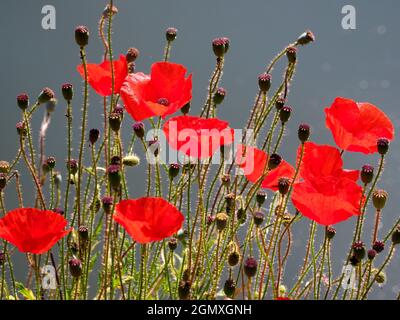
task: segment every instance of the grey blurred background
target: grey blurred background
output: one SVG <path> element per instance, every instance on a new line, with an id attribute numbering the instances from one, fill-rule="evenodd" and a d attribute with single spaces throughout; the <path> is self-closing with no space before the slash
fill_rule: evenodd
<path id="1" fill-rule="evenodd" d="M 219 117 L 229 121 L 233 128 L 243 128 L 257 90 L 257 75 L 262 72 L 274 55 L 306 29 L 310 29 L 316 34 L 317 42 L 300 49 L 298 56 L 299 63 L 289 98 L 295 112 L 289 124 L 282 150 L 283 156 L 293 163 L 297 142 L 296 128 L 300 122 L 310 123 L 313 128 L 312 140 L 318 143 L 333 144 L 332 136 L 325 126 L 323 108 L 331 103 L 337 95 L 374 103 L 387 113 L 399 131 L 399 76 L 400 66 L 398 32 L 398 16 L 400 12 L 400 2 L 396 0 L 366 1 L 277 0 L 273 1 L 205 0 L 201 1 L 157 0 L 139 1 L 115 0 L 119 12 L 114 21 L 113 51 L 116 56 L 131 46 L 139 47 L 141 55 L 137 62 L 137 71 L 149 72 L 150 64 L 162 58 L 165 28 L 172 26 L 178 28 L 178 37 L 173 46 L 171 60 L 184 64 L 193 75 L 193 94 L 192 113 L 198 113 L 205 97 L 208 80 L 214 66 L 214 59 L 209 41 L 218 36 L 228 36 L 231 40 L 231 48 L 226 58 L 224 77 L 221 84 L 227 91 L 227 97 L 219 112 Z M 99 0 L 39 1 L 1 0 L 3 14 L 0 20 L 1 47 L 0 54 L 0 97 L 2 114 L 0 118 L 0 160 L 12 160 L 17 151 L 18 143 L 15 125 L 20 116 L 15 100 L 17 94 L 25 90 L 33 100 L 44 86 L 53 87 L 60 99 L 47 135 L 46 154 L 57 156 L 59 169 L 65 173 L 64 166 L 66 139 L 65 105 L 59 87 L 66 82 L 72 82 L 75 87 L 74 114 L 75 144 L 79 133 L 81 98 L 81 79 L 76 70 L 79 59 L 79 51 L 74 41 L 73 31 L 76 25 L 86 24 L 92 32 L 87 52 L 89 62 L 101 62 L 103 49 L 97 30 L 99 17 L 107 1 Z M 395 138 L 387 158 L 384 175 L 378 185 L 390 193 L 389 202 L 383 213 L 382 235 L 387 232 L 399 215 L 398 200 L 400 193 L 398 182 L 400 163 L 399 140 Z M 305 219 L 295 227 L 295 241 L 284 281 L 289 287 L 296 279 L 296 273 L 302 261 L 309 222 Z M 350 220 L 336 226 L 338 231 L 333 243 L 334 274 L 338 276 L 351 239 L 355 220 Z M 374 290 L 370 297 L 377 299 L 394 299 L 400 290 L 399 255 L 395 254 L 387 271 L 387 284 Z M 132 196 L 143 196 L 144 163 L 140 167 L 129 170 L 128 180 Z M 102 119 L 102 98 L 91 91 L 89 127 L 99 127 Z M 343 30 L 341 23 L 343 16 L 340 9 L 349 3 L 356 8 L 356 30 Z M 345 153 L 346 168 L 358 168 L 367 163 L 376 164 L 379 157 Z M 49 4 L 56 8 L 56 30 L 42 30 L 42 6 Z M 32 186 L 27 171 L 20 166 L 23 177 L 25 206 L 32 205 Z M 365 242 L 369 243 L 374 214 L 371 209 L 367 214 Z M 9 210 L 17 206 L 14 189 L 10 187 L 6 197 L 6 205 Z M 20 257 L 16 277 L 24 282 L 24 258 Z M 274 69 L 273 80 L 275 85 L 281 80 L 282 64 Z M 131 120 L 126 120 L 123 134 L 125 141 L 129 140 Z M 33 119 L 33 128 L 37 131 L 42 119 L 39 111 Z M 73 154 L 77 157 L 77 144 Z"/>

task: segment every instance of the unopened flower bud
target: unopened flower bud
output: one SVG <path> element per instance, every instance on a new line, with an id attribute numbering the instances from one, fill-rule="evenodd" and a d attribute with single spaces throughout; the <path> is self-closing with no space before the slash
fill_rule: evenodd
<path id="1" fill-rule="evenodd" d="M 400 243 L 400 225 L 398 225 L 395 229 L 392 234 L 392 241 L 393 245 L 396 245 Z"/>
<path id="2" fill-rule="evenodd" d="M 128 72 L 128 74 L 132 74 L 136 72 L 135 71 L 136 66 L 135 62 L 128 62 L 127 66 Z"/>
<path id="3" fill-rule="evenodd" d="M 389 140 L 386 138 L 379 138 L 377 141 L 377 149 L 379 153 L 379 154 L 384 155 L 388 152 L 389 148 Z"/>
<path id="4" fill-rule="evenodd" d="M 289 63 L 295 63 L 297 58 L 297 49 L 294 47 L 288 47 L 286 51 L 286 55 L 288 59 Z"/>
<path id="5" fill-rule="evenodd" d="M 357 242 L 355 242 L 352 247 L 353 248 L 353 252 L 355 256 L 356 256 L 358 260 L 362 260 L 365 257 L 366 253 L 365 244 L 363 242 L 359 241 Z"/>
<path id="6" fill-rule="evenodd" d="M 212 41 L 212 47 L 215 55 L 219 58 L 223 57 L 226 52 L 227 52 L 226 45 L 227 45 L 229 49 L 229 39 L 227 38 L 217 38 Z"/>
<path id="7" fill-rule="evenodd" d="M 191 286 L 191 282 L 189 280 L 185 281 L 186 280 L 182 280 L 179 282 L 178 291 L 178 295 L 181 300 L 188 300 L 190 297 Z"/>
<path id="8" fill-rule="evenodd" d="M 65 83 L 64 85 L 63 83 L 61 90 L 62 88 L 62 94 L 65 100 L 67 101 L 71 101 L 73 97 L 73 85 L 69 83 Z"/>
<path id="9" fill-rule="evenodd" d="M 177 239 L 173 237 L 171 238 L 170 238 L 168 242 L 168 246 L 171 251 L 174 251 L 177 247 Z"/>
<path id="10" fill-rule="evenodd" d="M 169 170 L 168 172 L 170 179 L 174 179 L 179 173 L 180 169 L 180 165 L 178 164 L 172 164 L 169 166 Z"/>
<path id="11" fill-rule="evenodd" d="M 232 208 L 234 206 L 235 202 L 235 194 L 233 193 L 228 193 L 230 194 L 226 194 L 225 197 L 226 204 L 228 208 Z"/>
<path id="12" fill-rule="evenodd" d="M 298 137 L 301 142 L 304 143 L 309 139 L 310 133 L 310 126 L 306 124 L 300 124 L 298 130 Z"/>
<path id="13" fill-rule="evenodd" d="M 171 42 L 175 40 L 177 36 L 177 29 L 172 27 L 166 29 L 166 40 L 169 42 Z"/>
<path id="14" fill-rule="evenodd" d="M 5 161 L 0 161 L 0 173 L 4 173 L 6 174 L 8 173 L 10 169 L 10 165 L 9 162 Z"/>
<path id="15" fill-rule="evenodd" d="M 331 240 L 332 239 L 333 239 L 336 234 L 336 229 L 330 226 L 329 225 L 326 229 L 326 237 Z"/>
<path id="16" fill-rule="evenodd" d="M 372 247 L 378 254 L 382 252 L 383 251 L 385 247 L 385 243 L 382 241 L 377 241 L 379 240 L 375 241 Z"/>
<path id="17" fill-rule="evenodd" d="M 78 164 L 76 160 L 75 159 L 71 159 L 69 162 L 68 160 L 66 164 L 68 172 L 73 175 L 77 173 L 78 171 Z"/>
<path id="18" fill-rule="evenodd" d="M 311 42 L 314 42 L 315 40 L 315 35 L 309 30 L 307 30 L 307 31 L 300 35 L 297 40 L 297 43 L 301 45 L 305 45 Z"/>
<path id="19" fill-rule="evenodd" d="M 110 113 L 108 119 L 109 119 L 109 123 L 110 127 L 115 133 L 119 132 L 121 126 L 121 122 L 122 118 L 121 115 L 115 112 L 111 112 L 113 113 Z"/>
<path id="20" fill-rule="evenodd" d="M 140 55 L 140 51 L 136 48 L 133 47 L 128 49 L 126 55 L 126 59 L 128 63 L 134 62 L 139 56 Z"/>
<path id="21" fill-rule="evenodd" d="M 271 81 L 272 77 L 270 74 L 266 73 L 263 73 L 258 76 L 258 82 L 259 88 L 263 93 L 268 92 L 271 86 Z"/>
<path id="22" fill-rule="evenodd" d="M 227 279 L 224 284 L 224 289 L 223 289 L 225 294 L 228 298 L 232 298 L 233 297 L 235 293 L 236 287 L 235 283 L 233 279 Z"/>
<path id="23" fill-rule="evenodd" d="M 262 206 L 264 203 L 267 197 L 267 194 L 263 191 L 258 191 L 256 195 L 256 201 L 259 206 Z"/>
<path id="24" fill-rule="evenodd" d="M 86 242 L 89 238 L 89 232 L 87 227 L 83 225 L 81 226 L 79 226 L 78 230 L 79 238 L 82 240 L 80 241 Z"/>
<path id="25" fill-rule="evenodd" d="M 276 110 L 279 111 L 283 108 L 286 102 L 286 99 L 282 97 L 280 97 L 276 99 L 275 104 Z"/>
<path id="26" fill-rule="evenodd" d="M 367 185 L 367 184 L 372 182 L 374 175 L 374 168 L 370 165 L 363 165 L 361 171 L 361 179 L 364 184 Z"/>
<path id="27" fill-rule="evenodd" d="M 88 43 L 89 39 L 89 29 L 85 26 L 78 26 L 75 30 L 75 38 L 76 42 L 80 48 L 81 48 L 85 47 Z"/>
<path id="28" fill-rule="evenodd" d="M 113 205 L 113 198 L 109 196 L 104 196 L 101 200 L 103 209 L 106 213 L 110 213 Z"/>
<path id="29" fill-rule="evenodd" d="M 375 190 L 372 195 L 372 199 L 374 207 L 378 210 L 382 210 L 385 206 L 388 197 L 388 193 L 386 191 L 382 190 Z"/>
<path id="30" fill-rule="evenodd" d="M 63 209 L 58 207 L 59 208 L 54 208 L 53 211 L 54 212 L 61 215 L 64 215 L 64 210 Z"/>
<path id="31" fill-rule="evenodd" d="M 244 263 L 244 271 L 246 275 L 246 276 L 250 278 L 255 276 L 257 272 L 257 261 L 255 258 L 251 257 L 250 257 L 246 259 Z"/>
<path id="32" fill-rule="evenodd" d="M 260 226 L 263 223 L 264 219 L 264 214 L 260 211 L 256 211 L 255 213 L 254 211 L 253 218 L 254 223 L 256 226 Z"/>
<path id="33" fill-rule="evenodd" d="M 125 166 L 132 167 L 136 166 L 140 164 L 140 159 L 137 155 L 133 154 L 131 155 L 125 156 L 122 160 L 122 162 Z"/>
<path id="34" fill-rule="evenodd" d="M 280 111 L 279 116 L 282 123 L 282 124 L 287 122 L 291 116 L 292 108 L 288 106 L 284 106 Z"/>
<path id="35" fill-rule="evenodd" d="M 268 169 L 271 170 L 272 170 L 278 167 L 280 164 L 282 160 L 281 156 L 275 153 L 274 153 L 270 155 L 268 162 Z"/>
<path id="36" fill-rule="evenodd" d="M 145 134 L 145 130 L 144 123 L 142 122 L 137 122 L 132 125 L 132 128 L 137 137 L 141 139 L 143 138 Z"/>
<path id="37" fill-rule="evenodd" d="M 349 261 L 352 266 L 356 266 L 360 263 L 360 259 L 354 254 L 350 257 Z"/>
<path id="38" fill-rule="evenodd" d="M 51 170 L 55 168 L 56 163 L 56 159 L 53 157 L 51 156 L 46 159 L 46 163 L 49 169 Z"/>
<path id="39" fill-rule="evenodd" d="M 121 159 L 119 155 L 113 155 L 110 160 L 110 164 L 113 165 L 121 165 Z"/>
<path id="40" fill-rule="evenodd" d="M 23 111 L 27 109 L 29 106 L 29 97 L 26 93 L 22 93 L 17 96 L 17 104 L 19 108 Z"/>
<path id="41" fill-rule="evenodd" d="M 367 256 L 369 260 L 373 260 L 377 254 L 377 253 L 374 249 L 370 249 L 369 251 L 368 249 Z"/>
<path id="42" fill-rule="evenodd" d="M 6 174 L 2 173 L 0 173 L 0 191 L 4 189 L 6 185 L 7 181 L 7 177 Z"/>
<path id="43" fill-rule="evenodd" d="M 236 213 L 236 215 L 237 219 L 240 224 L 244 224 L 246 221 L 247 216 L 245 210 L 243 208 L 239 208 Z"/>
<path id="44" fill-rule="evenodd" d="M 69 260 L 69 267 L 71 275 L 76 278 L 80 277 L 82 274 L 82 264 L 80 260 L 76 258 L 73 258 Z"/>
<path id="45" fill-rule="evenodd" d="M 223 88 L 218 88 L 216 92 L 214 94 L 213 98 L 213 102 L 217 105 L 221 104 L 223 101 L 226 95 L 226 90 Z"/>
<path id="46" fill-rule="evenodd" d="M 46 103 L 55 97 L 53 90 L 47 87 L 43 89 L 39 95 L 37 101 L 39 104 L 43 104 Z"/>
<path id="47" fill-rule="evenodd" d="M 222 231 L 226 228 L 227 224 L 228 216 L 226 213 L 219 213 L 216 215 L 216 219 L 215 219 L 217 230 L 221 232 Z"/>
<path id="48" fill-rule="evenodd" d="M 285 195 L 288 193 L 290 185 L 290 179 L 285 177 L 280 177 L 278 180 L 278 190 L 280 194 Z"/>
<path id="49" fill-rule="evenodd" d="M 238 251 L 237 250 L 233 250 L 235 251 L 230 252 L 228 256 L 228 262 L 229 266 L 233 267 L 237 265 L 238 264 L 240 259 L 240 255 Z"/>
<path id="50" fill-rule="evenodd" d="M 110 184 L 111 188 L 115 190 L 118 190 L 120 186 L 121 182 L 121 178 L 120 167 L 119 165 L 115 165 L 111 164 L 108 168 L 107 171 Z"/>

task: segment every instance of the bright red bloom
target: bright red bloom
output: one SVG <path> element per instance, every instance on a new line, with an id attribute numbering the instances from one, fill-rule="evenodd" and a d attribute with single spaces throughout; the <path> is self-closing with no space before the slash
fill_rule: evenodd
<path id="1" fill-rule="evenodd" d="M 394 137 L 394 128 L 392 123 L 385 113 L 375 106 L 369 103 L 364 103 L 356 102 L 350 99 L 339 97 L 334 100 L 330 108 L 325 108 L 326 118 L 326 125 L 331 131 L 336 144 L 343 150 L 359 152 L 366 154 L 377 152 L 377 148 L 376 144 L 378 139 L 382 137 L 392 140 Z"/>
<path id="2" fill-rule="evenodd" d="M 351 171 L 342 169 L 343 163 L 340 156 L 339 150 L 333 147 L 324 145 L 317 145 L 309 141 L 305 145 L 300 174 L 304 181 L 295 184 L 292 196 L 292 201 L 295 207 L 305 216 L 323 225 L 331 225 L 346 220 L 354 215 L 360 215 L 360 205 L 362 194 L 362 188 L 356 183 L 359 173 L 356 169 Z"/>
<path id="3" fill-rule="evenodd" d="M 19 251 L 35 254 L 41 254 L 46 252 L 52 248 L 56 242 L 57 242 L 71 231 L 72 229 L 65 230 L 68 221 L 61 215 L 49 210 L 42 210 L 31 208 L 20 208 L 8 212 L 4 217 L 0 219 L 0 237 L 8 241 L 17 247 Z"/>
<path id="4" fill-rule="evenodd" d="M 192 76 L 185 77 L 186 69 L 183 65 L 167 62 L 157 62 L 152 65 L 150 75 L 146 75 L 142 73 L 135 73 L 128 75 L 121 89 L 121 96 L 127 111 L 137 122 L 155 116 L 161 116 L 164 118 L 169 115 L 174 113 L 190 101 L 192 97 Z"/>
<path id="5" fill-rule="evenodd" d="M 234 131 L 229 126 L 228 122 L 213 118 L 206 119 L 200 117 L 184 115 L 185 116 L 179 116 L 169 119 L 164 125 L 163 130 L 166 136 L 168 142 L 171 147 L 187 155 L 187 156 L 199 159 L 207 158 L 213 155 L 215 151 L 223 145 L 232 144 L 234 137 Z"/>
<path id="6" fill-rule="evenodd" d="M 235 161 L 243 171 L 243 173 L 250 182 L 256 183 L 260 177 L 261 177 L 266 166 L 267 157 L 267 153 L 263 151 L 253 147 L 247 145 L 245 156 L 243 157 L 244 145 L 237 145 L 236 159 Z M 278 182 L 279 178 L 284 177 L 291 179 L 295 176 L 295 169 L 286 161 L 282 160 L 278 167 L 268 172 L 261 185 L 262 188 L 267 188 L 277 192 L 278 188 Z"/>
<path id="7" fill-rule="evenodd" d="M 112 93 L 112 78 L 111 63 L 107 60 L 100 64 L 87 64 L 88 81 L 91 86 L 99 95 L 104 96 L 110 96 Z M 118 94 L 125 79 L 128 74 L 128 70 L 126 58 L 124 55 L 120 55 L 119 60 L 113 61 L 114 79 L 114 93 Z M 84 69 L 82 65 L 78 65 L 77 70 L 84 79 Z"/>
<path id="8" fill-rule="evenodd" d="M 162 198 L 148 197 L 131 200 L 121 200 L 116 206 L 116 211 L 113 217 L 115 221 L 122 225 L 132 238 L 139 243 L 147 243 L 164 239 L 176 233 L 182 226 L 184 218 L 181 212 L 174 206 Z"/>
<path id="9" fill-rule="evenodd" d="M 274 300 L 292 300 L 288 297 L 278 297 Z"/>

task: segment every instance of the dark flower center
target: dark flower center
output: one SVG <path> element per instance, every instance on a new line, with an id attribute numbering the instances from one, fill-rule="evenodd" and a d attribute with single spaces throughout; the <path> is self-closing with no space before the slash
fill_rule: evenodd
<path id="1" fill-rule="evenodd" d="M 162 105 L 167 106 L 170 104 L 168 99 L 166 98 L 159 98 L 157 102 L 157 103 Z"/>

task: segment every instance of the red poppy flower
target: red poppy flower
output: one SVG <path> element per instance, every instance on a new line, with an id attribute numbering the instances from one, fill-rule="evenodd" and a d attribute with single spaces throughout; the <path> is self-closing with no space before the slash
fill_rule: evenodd
<path id="1" fill-rule="evenodd" d="M 164 239 L 176 233 L 182 226 L 184 218 L 181 212 L 174 206 L 162 198 L 146 197 L 133 200 L 121 200 L 116 206 L 116 211 L 113 217 L 115 221 L 122 225 L 131 237 L 136 241 L 140 243 L 147 243 Z"/>
<path id="2" fill-rule="evenodd" d="M 264 168 L 265 169 L 267 158 L 267 153 L 263 151 L 253 147 L 247 145 L 245 155 L 243 158 L 243 145 L 238 145 L 236 155 L 236 159 L 235 161 L 243 171 L 243 173 L 250 182 L 256 183 L 263 173 Z M 295 169 L 288 163 L 284 160 L 282 160 L 278 167 L 270 171 L 264 179 L 261 185 L 262 188 L 267 188 L 277 192 L 278 188 L 278 182 L 279 178 L 284 177 L 291 179 L 295 176 Z"/>
<path id="3" fill-rule="evenodd" d="M 179 116 L 169 119 L 164 125 L 163 130 L 166 136 L 168 142 L 171 147 L 185 154 L 190 157 L 201 159 L 207 158 L 213 155 L 215 151 L 223 145 L 232 144 L 234 137 L 234 131 L 229 126 L 228 122 L 213 118 L 207 119 L 199 117 L 185 115 L 183 116 Z"/>
<path id="4" fill-rule="evenodd" d="M 349 151 L 360 152 L 367 154 L 377 152 L 377 148 L 376 143 L 378 138 L 384 137 L 390 140 L 394 139 L 394 128 L 392 123 L 385 113 L 375 106 L 369 103 L 364 103 L 356 102 L 350 99 L 339 97 L 334 100 L 330 108 L 325 108 L 326 118 L 326 125 L 332 132 L 335 142 L 341 149 Z"/>
<path id="5" fill-rule="evenodd" d="M 288 297 L 278 297 L 274 300 L 292 300 Z"/>
<path id="6" fill-rule="evenodd" d="M 100 64 L 87 64 L 88 81 L 91 86 L 99 95 L 104 96 L 110 96 L 112 93 L 112 78 L 111 63 L 107 60 Z M 114 79 L 114 93 L 116 94 L 120 93 L 121 87 L 128 73 L 128 70 L 126 58 L 124 55 L 120 55 L 119 60 L 113 61 Z M 82 65 L 78 65 L 77 70 L 84 79 L 84 69 Z"/>
<path id="7" fill-rule="evenodd" d="M 46 252 L 53 247 L 55 243 L 69 233 L 73 229 L 65 230 L 67 223 L 65 218 L 59 214 L 49 210 L 42 210 L 31 208 L 20 208 L 8 212 L 4 217 L 0 219 L 0 237 L 8 241 L 17 247 L 20 252 L 28 252 L 34 254 L 41 254 Z"/>
<path id="8" fill-rule="evenodd" d="M 123 84 L 121 90 L 121 96 L 127 111 L 137 122 L 155 116 L 162 116 L 164 119 L 166 116 L 174 113 L 190 101 L 192 97 L 192 76 L 185 77 L 186 69 L 183 65 L 167 62 L 157 62 L 152 65 L 150 76 L 140 73 L 134 73 L 127 76 Z"/>
<path id="9" fill-rule="evenodd" d="M 304 146 L 304 151 L 301 163 L 300 176 L 306 180 L 317 181 L 319 178 L 328 176 L 345 177 L 355 181 L 359 178 L 359 170 L 343 170 L 343 162 L 339 150 L 333 146 L 325 145 L 318 145 L 312 142 L 306 142 Z M 300 156 L 301 148 L 300 146 L 298 149 L 298 162 Z"/>

